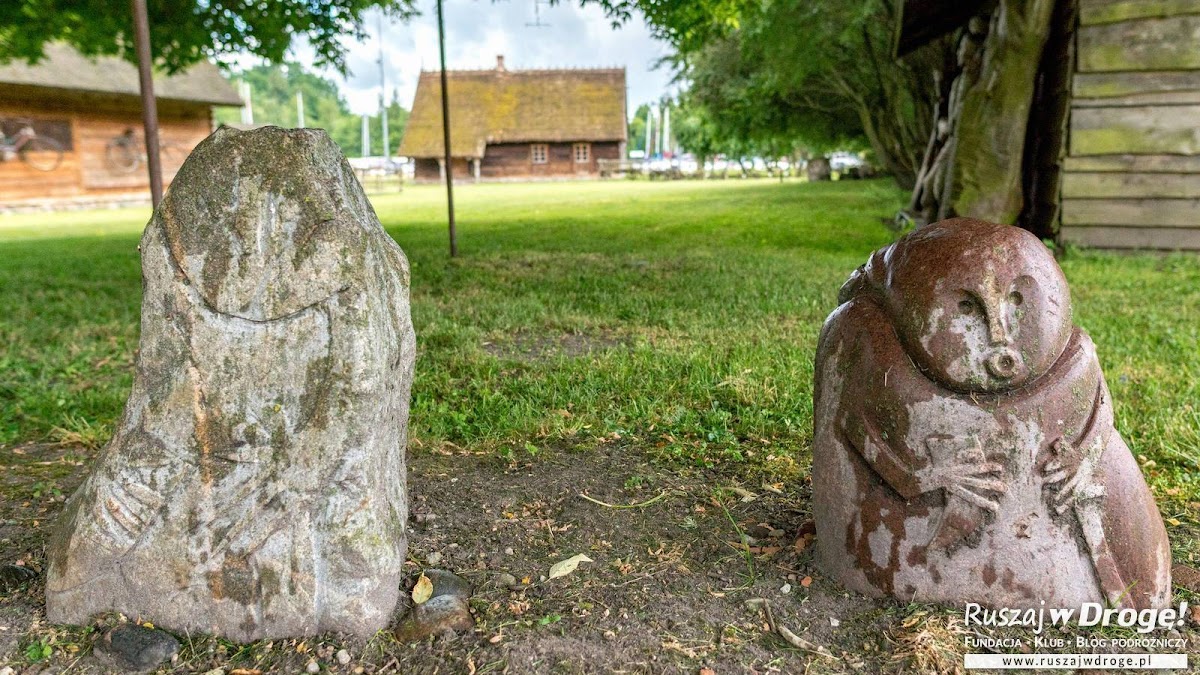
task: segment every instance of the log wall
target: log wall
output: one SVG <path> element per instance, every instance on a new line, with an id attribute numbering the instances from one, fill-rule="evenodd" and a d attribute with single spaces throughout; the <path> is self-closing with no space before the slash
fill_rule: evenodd
<path id="1" fill-rule="evenodd" d="M 69 125 L 70 144 L 57 168 L 49 172 L 36 170 L 15 156 L 0 162 L 0 203 L 14 203 L 19 201 L 149 192 L 148 177 L 145 165 L 141 115 L 136 102 L 107 97 L 54 98 L 38 95 L 13 96 L 0 93 L 0 120 L 23 118 L 39 121 L 63 121 Z M 160 102 L 159 114 L 164 180 L 167 186 L 191 150 L 212 131 L 211 112 L 208 106 Z M 133 129 L 138 161 L 132 169 L 121 167 L 112 160 L 109 144 L 128 129 Z"/>
<path id="2" fill-rule="evenodd" d="M 547 163 L 533 164 L 530 143 L 506 143 L 487 145 L 481 167 L 482 178 L 513 178 L 558 176 L 567 177 L 579 175 L 591 176 L 598 175 L 598 159 L 619 159 L 618 142 L 592 142 L 589 161 L 581 163 L 573 161 L 573 143 L 547 143 Z"/>
<path id="3" fill-rule="evenodd" d="M 1080 24 L 1077 36 L 1077 71 L 1074 77 L 1068 156 L 1062 183 L 1061 235 L 1064 241 L 1102 248 L 1200 249 L 1200 0 L 1080 0 Z"/>
<path id="4" fill-rule="evenodd" d="M 547 162 L 535 164 L 532 160 L 531 143 L 500 143 L 487 145 L 480 166 L 480 178 L 486 180 L 588 176 L 599 176 L 599 160 L 613 160 L 621 158 L 620 142 L 591 142 L 589 162 L 574 162 L 574 143 L 547 143 Z M 441 179 L 438 160 L 430 158 L 416 158 L 414 179 L 421 181 L 435 181 Z M 474 180 L 473 165 L 465 159 L 455 158 L 453 174 L 456 180 Z"/>

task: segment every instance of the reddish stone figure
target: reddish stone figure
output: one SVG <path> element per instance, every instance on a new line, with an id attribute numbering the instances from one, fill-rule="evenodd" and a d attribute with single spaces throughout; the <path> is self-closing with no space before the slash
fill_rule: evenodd
<path id="1" fill-rule="evenodd" d="M 813 486 L 818 548 L 822 568 L 849 588 L 873 596 L 891 595 L 904 601 L 977 602 L 997 607 L 1076 607 L 1088 601 L 1139 608 L 1161 607 L 1170 601 L 1170 553 L 1161 515 L 1131 453 L 1114 427 L 1111 399 L 1090 337 L 1072 325 L 1069 286 L 1043 242 L 1022 229 L 969 219 L 951 219 L 927 226 L 876 252 L 846 282 L 820 336 L 815 365 Z"/>

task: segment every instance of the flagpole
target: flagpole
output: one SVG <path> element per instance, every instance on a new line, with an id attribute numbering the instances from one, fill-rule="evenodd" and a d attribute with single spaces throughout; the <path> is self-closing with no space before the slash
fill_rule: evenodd
<path id="1" fill-rule="evenodd" d="M 440 75 L 444 150 L 445 173 L 447 194 L 450 257 L 457 257 L 457 248 L 453 188 L 450 124 L 449 116 L 445 40 L 445 36 L 442 0 L 437 0 L 437 10 L 441 71 Z"/>

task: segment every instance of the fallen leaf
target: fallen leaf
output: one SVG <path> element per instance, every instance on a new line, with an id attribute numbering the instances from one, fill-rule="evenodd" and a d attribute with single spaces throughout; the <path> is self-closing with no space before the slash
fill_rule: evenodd
<path id="1" fill-rule="evenodd" d="M 411 595 L 415 604 L 422 604 L 429 600 L 432 595 L 433 589 L 432 581 L 423 573 L 414 586 Z"/>
<path id="2" fill-rule="evenodd" d="M 805 576 L 800 582 L 801 586 L 806 588 L 810 586 L 813 580 L 811 576 Z"/>
<path id="3" fill-rule="evenodd" d="M 262 675 L 262 671 L 257 669 L 253 669 L 237 668 L 239 669 L 234 669 L 229 672 L 229 675 Z"/>
<path id="4" fill-rule="evenodd" d="M 716 672 L 710 668 L 705 667 L 700 669 L 698 675 L 716 675 Z"/>
<path id="5" fill-rule="evenodd" d="M 1175 518 L 1168 518 L 1167 517 L 1166 522 L 1172 526 L 1179 526 L 1181 523 L 1181 521 Z"/>
<path id="6" fill-rule="evenodd" d="M 553 579 L 570 574 L 575 571 L 579 564 L 583 562 L 594 562 L 584 554 L 579 554 L 570 558 L 561 561 L 553 565 L 550 569 L 548 578 Z"/>

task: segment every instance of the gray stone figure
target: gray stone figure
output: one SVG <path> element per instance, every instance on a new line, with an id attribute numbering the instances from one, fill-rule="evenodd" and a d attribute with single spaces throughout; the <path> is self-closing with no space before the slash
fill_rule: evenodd
<path id="1" fill-rule="evenodd" d="M 815 364 L 813 486 L 819 560 L 825 571 L 849 588 L 873 596 L 890 595 L 905 601 L 977 602 L 999 607 L 1078 607 L 1085 602 L 1105 602 L 1139 608 L 1164 606 L 1170 599 L 1170 552 L 1161 516 L 1130 451 L 1114 427 L 1112 405 L 1091 339 L 1072 323 L 1068 282 L 1044 244 L 1021 228 L 955 218 L 923 227 L 878 251 L 851 276 L 821 334 Z"/>
<path id="2" fill-rule="evenodd" d="M 340 631 L 366 636 L 386 626 L 397 601 L 406 548 L 407 495 L 404 452 L 416 342 L 409 312 L 409 267 L 403 252 L 383 230 L 346 160 L 323 131 L 267 128 L 251 131 L 219 130 L 199 145 L 178 173 L 141 239 L 143 293 L 141 336 L 133 388 L 115 435 L 70 501 L 48 551 L 47 611 L 50 621 L 81 623 L 97 612 L 118 611 L 176 630 L 203 631 L 239 641 Z"/>

